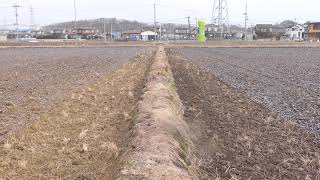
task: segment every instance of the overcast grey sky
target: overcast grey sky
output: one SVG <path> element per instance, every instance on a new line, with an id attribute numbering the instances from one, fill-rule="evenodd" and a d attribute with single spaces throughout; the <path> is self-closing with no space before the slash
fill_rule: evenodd
<path id="1" fill-rule="evenodd" d="M 169 22 L 176 23 L 187 23 L 186 16 L 191 16 L 193 24 L 196 17 L 200 19 L 210 20 L 213 2 L 214 0 L 151 0 L 76 0 L 76 4 L 78 11 L 78 19 L 91 19 L 103 17 L 114 17 L 140 21 L 150 23 L 153 21 L 153 3 L 155 2 L 162 5 L 157 7 L 157 13 L 158 21 L 165 23 Z M 287 19 L 295 20 L 299 22 L 312 21 L 320 21 L 320 14 L 319 10 L 320 4 L 320 0 L 306 0 L 302 1 L 294 0 L 228 0 L 230 21 L 231 24 L 243 24 L 244 20 L 243 14 L 245 9 L 246 1 L 248 5 L 249 20 L 250 24 L 263 23 L 273 23 L 280 22 Z M 4 24 L 5 20 L 7 24 L 14 24 L 14 10 L 11 6 L 16 2 L 22 7 L 19 10 L 20 18 L 19 16 L 20 23 L 26 25 L 30 24 L 30 7 L 34 7 L 34 18 L 36 23 L 42 25 L 58 22 L 73 20 L 73 0 L 0 0 L 0 24 Z"/>

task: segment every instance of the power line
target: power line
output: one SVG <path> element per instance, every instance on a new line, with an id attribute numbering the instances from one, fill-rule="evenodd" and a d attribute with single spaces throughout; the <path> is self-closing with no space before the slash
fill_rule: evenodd
<path id="1" fill-rule="evenodd" d="M 169 7 L 169 5 L 157 4 L 156 5 L 168 8 L 171 8 L 177 10 L 177 9 L 180 10 L 188 12 L 198 13 L 202 11 L 191 9 L 182 8 L 179 6 L 174 6 L 170 5 Z"/>

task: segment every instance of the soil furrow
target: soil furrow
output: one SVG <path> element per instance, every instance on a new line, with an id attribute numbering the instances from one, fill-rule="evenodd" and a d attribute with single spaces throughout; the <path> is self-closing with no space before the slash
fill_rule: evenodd
<path id="1" fill-rule="evenodd" d="M 179 51 L 184 57 L 189 58 L 192 62 L 201 66 L 221 80 L 244 93 L 273 111 L 278 113 L 285 118 L 290 120 L 309 130 L 319 134 L 320 130 L 320 119 L 319 102 L 320 82 L 318 77 L 320 72 L 319 63 L 319 50 L 316 48 L 213 48 L 203 49 L 197 48 L 189 49 L 180 49 Z"/>
<path id="2" fill-rule="evenodd" d="M 193 141 L 196 148 L 197 164 L 201 170 L 201 178 L 206 179 L 316 179 L 320 179 L 320 146 L 315 136 L 305 130 L 298 127 L 289 121 L 281 118 L 264 107 L 256 103 L 236 90 L 231 88 L 219 80 L 211 74 L 183 58 L 180 54 L 170 53 L 171 64 L 176 82 L 179 95 L 185 107 L 184 119 L 188 124 L 194 137 Z"/>
<path id="3" fill-rule="evenodd" d="M 116 179 L 124 162 L 121 157 L 126 150 L 128 134 L 136 108 L 137 102 L 139 101 L 145 81 L 145 76 L 148 70 L 153 54 L 150 53 L 139 56 L 120 68 L 81 92 L 72 94 L 71 98 L 66 98 L 56 109 L 52 109 L 48 114 L 28 128 L 11 137 L 0 146 L 0 179 L 92 179 Z"/>
<path id="4" fill-rule="evenodd" d="M 180 180 L 195 179 L 195 169 L 192 165 L 191 160 L 193 145 L 190 138 L 189 128 L 183 120 L 183 107 L 176 91 L 175 84 L 170 66 L 164 48 L 160 46 L 153 63 L 151 66 L 150 71 L 147 77 L 146 87 L 138 107 L 138 112 L 135 119 L 132 131 L 131 148 L 127 154 L 128 163 L 121 172 L 124 178 L 135 179 L 171 179 Z"/>
<path id="5" fill-rule="evenodd" d="M 118 68 L 132 58 L 144 51 L 144 48 L 76 48 L 60 49 L 48 48 L 44 49 L 30 48 L 13 49 L 9 48 L 0 50 L 1 55 L 0 60 L 0 141 L 4 140 L 7 136 L 16 131 L 25 128 L 41 118 L 42 114 L 46 114 L 51 109 L 57 106 L 73 93 L 80 92 L 82 88 L 93 84 L 107 74 Z"/>

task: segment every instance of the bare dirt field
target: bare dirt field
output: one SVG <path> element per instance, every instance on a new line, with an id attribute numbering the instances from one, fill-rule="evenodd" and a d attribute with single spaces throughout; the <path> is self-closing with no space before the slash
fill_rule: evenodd
<path id="1" fill-rule="evenodd" d="M 320 133 L 320 103 L 319 99 L 320 89 L 320 52 L 318 48 L 224 48 L 187 48 L 177 50 L 190 60 L 195 63 L 201 66 L 212 73 L 218 78 L 230 85 L 240 90 L 258 102 L 264 105 L 275 112 L 279 112 L 284 117 L 292 120 L 296 122 L 300 125 L 310 130 Z"/>
<path id="2" fill-rule="evenodd" d="M 83 48 L 79 49 L 75 48 L 70 48 L 66 49 L 62 48 L 53 49 L 47 48 L 0 49 L 0 100 L 0 142 L 8 134 L 12 131 L 19 129 L 40 118 L 43 113 L 47 112 L 53 106 L 62 102 L 64 98 L 75 92 L 82 91 L 83 88 L 101 78 L 108 73 L 116 69 L 126 62 L 131 58 L 144 51 L 144 49 L 131 47 L 133 48 Z"/>
<path id="3" fill-rule="evenodd" d="M 269 40 L 263 41 L 251 41 L 231 40 L 208 40 L 207 42 L 203 43 L 198 43 L 197 41 L 193 40 L 179 40 L 177 41 L 171 41 L 169 45 L 171 47 L 178 47 L 189 48 L 193 47 L 206 48 L 219 48 L 217 47 L 223 48 L 221 47 L 228 48 L 246 48 L 244 47 L 251 48 L 255 48 L 259 47 L 266 48 L 282 48 L 289 47 L 293 48 L 306 47 L 320 47 L 320 43 L 316 42 L 306 42 L 308 41 L 302 42 L 282 41 L 273 41 Z"/>
<path id="4" fill-rule="evenodd" d="M 158 42 L 154 42 L 134 41 L 125 42 L 121 42 L 109 41 L 105 42 L 100 40 L 88 40 L 78 41 L 74 40 L 54 39 L 48 40 L 36 40 L 39 42 L 15 42 L 15 40 L 13 40 L 6 42 L 0 42 L 0 48 L 11 47 L 11 48 L 16 47 L 16 48 L 27 47 L 88 47 L 108 47 L 113 46 L 117 47 L 121 46 L 126 47 L 130 46 L 132 47 L 147 46 L 151 46 Z"/>
<path id="5" fill-rule="evenodd" d="M 319 54 L 318 49 L 302 48 L 181 48 L 185 46 L 160 45 L 156 49 L 151 42 L 150 47 L 60 48 L 0 48 L 0 159 L 0 179 L 74 179 L 79 180 L 112 179 L 230 179 L 234 180 L 247 179 L 295 179 L 316 180 L 320 179 L 320 166 L 319 119 Z"/>
<path id="6" fill-rule="evenodd" d="M 210 73 L 205 72 L 202 68 L 186 60 L 180 55 L 171 52 L 170 57 L 172 68 L 176 82 L 178 92 L 185 108 L 184 119 L 189 125 L 193 139 L 196 148 L 194 152 L 198 157 L 194 165 L 200 168 L 199 178 L 202 179 L 320 179 L 320 145 L 314 135 L 294 125 L 287 120 L 281 118 L 276 114 L 246 97 L 236 90 L 229 87 Z"/>
<path id="7" fill-rule="evenodd" d="M 220 47 L 231 48 L 245 48 L 243 47 L 251 48 L 255 48 L 259 47 L 266 48 L 282 48 L 289 47 L 293 48 L 310 47 L 320 47 L 320 43 L 316 42 L 307 42 L 277 41 L 272 41 L 268 40 L 264 41 L 251 41 L 229 40 L 209 40 L 204 43 L 200 43 L 195 40 L 184 40 L 154 41 L 149 42 L 143 41 L 109 41 L 105 42 L 100 40 L 85 40 L 81 41 L 69 40 L 57 39 L 59 40 L 37 40 L 40 42 L 15 42 L 14 40 L 6 42 L 0 42 L 0 48 L 5 48 L 12 47 L 10 48 L 37 47 L 85 47 L 89 48 L 90 47 L 94 48 L 101 47 L 148 47 L 152 46 L 155 47 L 159 45 L 166 45 L 167 47 L 178 48 L 189 48 L 193 47 L 206 48 L 216 48 Z"/>
<path id="8" fill-rule="evenodd" d="M 115 179 L 119 176 L 119 172 L 124 163 L 120 157 L 125 153 L 128 145 L 129 132 L 137 104 L 141 96 L 145 81 L 145 77 L 152 59 L 152 53 L 138 56 L 125 65 L 113 72 L 105 76 L 101 75 L 100 79 L 88 86 L 80 92 L 73 93 L 68 96 L 64 96 L 64 100 L 58 105 L 42 116 L 41 120 L 33 123 L 30 127 L 20 131 L 1 144 L 0 153 L 0 179 L 72 179 L 82 180 L 97 179 Z"/>

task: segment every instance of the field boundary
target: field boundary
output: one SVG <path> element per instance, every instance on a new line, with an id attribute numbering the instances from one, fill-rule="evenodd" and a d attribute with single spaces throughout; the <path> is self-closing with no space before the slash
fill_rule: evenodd
<path id="1" fill-rule="evenodd" d="M 208 41 L 205 43 L 199 43 L 196 41 L 185 42 L 173 41 L 168 42 L 166 41 L 144 42 L 139 41 L 135 42 L 116 42 L 112 43 L 90 42 L 50 42 L 28 43 L 0 43 L 0 48 L 93 48 L 128 47 L 151 47 L 164 46 L 168 48 L 320 48 L 320 43 L 316 42 L 297 42 L 259 41 L 244 41 L 246 42 L 238 41 Z"/>
<path id="2" fill-rule="evenodd" d="M 190 137 L 189 128 L 183 118 L 183 106 L 176 90 L 175 83 L 172 72 L 163 47 L 159 47 L 154 62 L 151 67 L 147 80 L 145 91 L 141 101 L 138 107 L 138 112 L 131 132 L 133 137 L 131 141 L 131 149 L 127 154 L 128 163 L 121 172 L 121 178 L 136 178 L 159 179 L 194 179 L 191 172 L 195 172 L 192 167 L 190 157 L 193 146 Z"/>
<path id="3" fill-rule="evenodd" d="M 90 45 L 74 45 L 56 46 L 0 46 L 0 48 L 4 48 L 2 49 L 9 48 L 41 48 L 109 48 L 126 47 L 156 47 L 156 45 L 152 45 L 148 44 L 150 45 L 96 45 L 98 46 Z"/>

